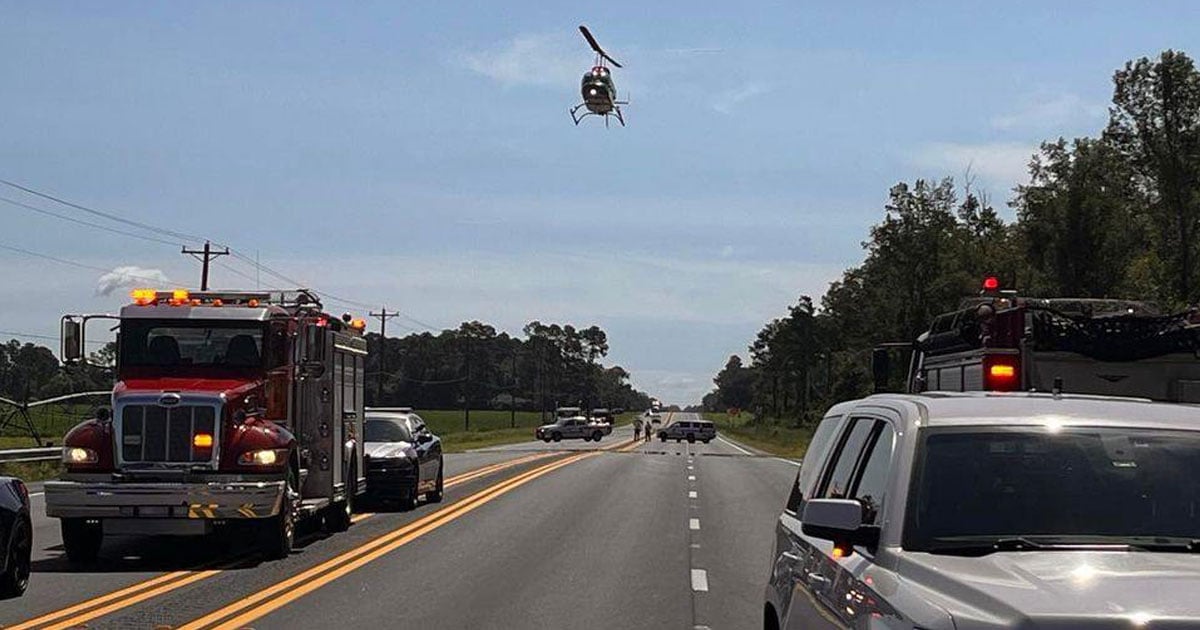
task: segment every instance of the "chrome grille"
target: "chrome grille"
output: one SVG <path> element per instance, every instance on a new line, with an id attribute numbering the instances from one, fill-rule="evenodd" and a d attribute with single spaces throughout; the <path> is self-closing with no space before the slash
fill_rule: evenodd
<path id="1" fill-rule="evenodd" d="M 146 462 L 159 463 L 205 463 L 212 460 L 216 452 L 216 407 L 209 405 L 180 404 L 168 407 L 152 404 L 128 404 L 121 409 L 120 440 L 122 462 L 130 463 Z M 193 437 L 198 433 L 206 433 L 214 437 L 213 448 L 194 448 Z"/>

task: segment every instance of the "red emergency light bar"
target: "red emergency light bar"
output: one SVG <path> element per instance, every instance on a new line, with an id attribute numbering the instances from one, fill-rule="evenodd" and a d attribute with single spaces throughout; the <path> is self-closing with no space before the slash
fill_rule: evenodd
<path id="1" fill-rule="evenodd" d="M 995 291 L 1000 288 L 1000 284 L 999 279 L 995 276 L 989 276 L 984 279 L 982 285 L 983 290 L 988 291 Z"/>

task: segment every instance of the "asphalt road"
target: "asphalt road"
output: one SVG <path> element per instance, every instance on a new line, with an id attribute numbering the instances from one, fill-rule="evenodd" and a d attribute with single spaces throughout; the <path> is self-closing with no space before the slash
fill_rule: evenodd
<path id="1" fill-rule="evenodd" d="M 722 438 L 710 444 L 632 442 L 630 427 L 621 427 L 601 442 L 524 443 L 446 456 L 448 489 L 442 505 L 422 505 L 410 512 L 361 513 L 350 532 L 329 536 L 316 529 L 301 536 L 296 553 L 282 561 L 264 562 L 236 540 L 151 538 L 107 539 L 101 563 L 88 568 L 74 568 L 63 559 L 56 520 L 45 518 L 41 495 L 34 495 L 35 525 L 34 573 L 29 592 L 21 599 L 0 601 L 0 626 L 119 628 L 183 627 L 326 628 L 339 626 L 471 628 L 761 628 L 762 591 L 768 571 L 774 524 L 797 469 L 794 462 L 756 455 Z"/>

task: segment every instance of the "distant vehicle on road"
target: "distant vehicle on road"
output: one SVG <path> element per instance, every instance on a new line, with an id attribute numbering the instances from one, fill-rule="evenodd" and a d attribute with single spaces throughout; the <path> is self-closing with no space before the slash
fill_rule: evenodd
<path id="1" fill-rule="evenodd" d="M 907 628 L 1077 628 L 1154 627 L 1162 619 L 1174 627 L 1200 627 L 1200 605 L 1193 596 L 1200 581 L 1200 511 L 1200 408 L 1130 399 L 1023 393 L 977 393 L 874 396 L 833 406 L 816 430 L 777 525 L 775 550 L 765 593 L 764 628 L 902 627 Z"/>
<path id="2" fill-rule="evenodd" d="M 662 420 L 661 415 L 658 411 L 654 410 L 647 410 L 643 415 L 644 421 L 650 422 L 653 424 L 660 424 Z"/>
<path id="3" fill-rule="evenodd" d="M 22 480 L 0 475 L 0 555 L 0 598 L 10 598 L 22 595 L 26 590 L 29 582 L 31 570 L 32 532 L 29 492 Z"/>
<path id="4" fill-rule="evenodd" d="M 440 438 L 432 434 L 421 417 L 407 408 L 387 409 L 367 408 L 364 424 L 364 458 L 367 494 L 372 499 L 397 501 L 402 509 L 412 509 L 421 495 L 428 503 L 439 503 L 444 493 L 444 458 Z"/>
<path id="5" fill-rule="evenodd" d="M 536 438 L 547 442 L 557 442 L 563 439 L 581 439 L 599 442 L 605 436 L 612 433 L 612 425 L 607 423 L 593 422 L 582 416 L 582 415 L 571 417 L 560 417 L 556 422 L 538 427 L 535 432 Z"/>
<path id="6" fill-rule="evenodd" d="M 712 422 L 701 420 L 682 420 L 674 422 L 662 429 L 657 434 L 660 440 L 665 442 L 673 438 L 677 443 L 685 440 L 691 443 L 698 441 L 708 443 L 716 437 L 716 428 Z"/>
<path id="7" fill-rule="evenodd" d="M 596 422 L 605 423 L 610 425 L 614 424 L 615 416 L 613 412 L 606 408 L 597 408 L 592 410 L 589 417 L 591 421 Z"/>

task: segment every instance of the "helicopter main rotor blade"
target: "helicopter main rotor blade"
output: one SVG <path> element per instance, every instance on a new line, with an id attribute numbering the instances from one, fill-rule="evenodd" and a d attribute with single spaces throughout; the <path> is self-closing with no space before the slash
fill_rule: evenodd
<path id="1" fill-rule="evenodd" d="M 604 52 L 585 25 L 581 25 L 579 29 L 594 51 L 617 68 L 622 68 L 623 66 Z"/>

